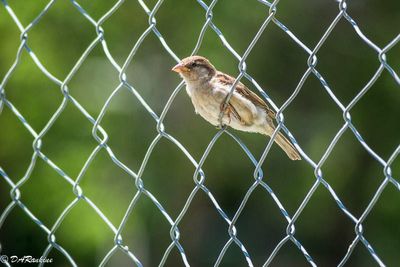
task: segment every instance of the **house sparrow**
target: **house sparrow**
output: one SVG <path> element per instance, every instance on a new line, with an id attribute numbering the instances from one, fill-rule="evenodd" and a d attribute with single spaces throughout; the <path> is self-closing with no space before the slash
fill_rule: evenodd
<path id="1" fill-rule="evenodd" d="M 218 126 L 220 121 L 219 114 L 223 111 L 222 123 L 235 129 L 248 132 L 260 133 L 269 136 L 273 134 L 275 128 L 273 121 L 275 114 L 262 99 L 243 84 L 239 82 L 236 86 L 234 91 L 227 105 L 224 105 L 225 99 L 229 93 L 231 87 L 235 80 L 234 78 L 224 73 L 217 70 L 206 58 L 199 56 L 191 56 L 184 59 L 178 64 L 172 68 L 172 71 L 179 73 L 186 83 L 186 90 L 192 101 L 196 113 L 201 115 L 207 121 L 213 125 Z M 275 141 L 286 153 L 291 160 L 301 160 L 300 156 L 289 140 L 285 138 L 283 134 L 279 132 L 276 136 Z"/>

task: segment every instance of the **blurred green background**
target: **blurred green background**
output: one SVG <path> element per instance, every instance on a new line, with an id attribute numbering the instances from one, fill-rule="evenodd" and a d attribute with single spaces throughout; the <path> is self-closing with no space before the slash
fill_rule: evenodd
<path id="1" fill-rule="evenodd" d="M 47 69 L 60 80 L 64 79 L 83 52 L 96 37 L 95 28 L 67 1 L 58 1 L 29 33 L 28 44 Z M 370 79 L 379 65 L 377 54 L 360 39 L 346 20 L 342 18 L 318 53 L 318 69 L 342 103 L 346 106 Z M 279 107 L 290 96 L 307 68 L 307 54 L 275 24 L 270 23 L 247 59 L 248 71 Z M 353 223 L 339 208 L 326 188 L 320 185 L 296 222 L 296 237 L 304 246 L 319 266 L 334 266 L 339 263 L 355 236 Z M 346 131 L 323 166 L 324 177 L 351 213 L 360 217 L 384 178 L 382 167 L 364 149 L 351 132 Z M 312 74 L 305 83 L 298 96 L 284 112 L 286 124 L 310 158 L 317 163 L 343 123 L 342 113 Z M 393 78 L 385 70 L 377 81 L 351 112 L 354 124 L 373 150 L 386 161 L 399 143 L 400 90 Z M 137 173 L 149 145 L 156 135 L 156 123 L 134 96 L 125 88 L 113 98 L 101 124 L 110 136 L 108 144 L 123 163 Z M 179 149 L 166 139 L 162 139 L 155 148 L 142 177 L 146 188 L 156 196 L 173 219 L 177 217 L 194 186 L 193 175 L 195 168 Z M 231 219 L 253 180 L 254 168 L 240 147 L 225 133 L 217 142 L 204 165 L 207 186 Z M 60 89 L 43 74 L 24 50 L 19 65 L 4 88 L 6 96 L 37 132 L 41 131 L 63 99 Z M 203 192 L 198 192 L 180 226 L 181 240 L 191 266 L 212 266 L 228 238 L 228 226 Z M 254 191 L 237 223 L 238 235 L 250 254 L 255 266 L 261 266 L 281 239 L 286 235 L 287 223 L 270 195 L 260 187 Z M 74 179 L 97 144 L 91 134 L 92 124 L 70 103 L 43 139 L 42 152 Z M 180 79 L 170 68 L 175 64 L 153 33 L 145 40 L 126 71 L 128 79 L 158 115 L 164 106 Z M 96 266 L 113 246 L 113 233 L 86 202 L 81 201 L 66 218 L 56 233 L 57 242 L 63 246 L 80 266 Z M 119 225 L 131 199 L 137 190 L 133 179 L 113 163 L 105 150 L 101 150 L 90 166 L 81 183 L 84 193 L 96 204 L 115 226 Z M 143 195 L 130 216 L 122 234 L 125 242 L 145 266 L 157 266 L 170 242 L 170 225 L 150 200 Z M 40 158 L 29 179 L 21 188 L 21 200 L 49 229 L 75 196 L 70 185 Z M 364 223 L 364 235 L 387 266 L 398 266 L 400 245 L 400 194 L 393 185 L 389 184 Z M 264 177 L 290 215 L 294 214 L 315 181 L 313 169 L 306 161 L 292 162 L 274 145 L 263 165 Z M 97 117 L 105 101 L 118 84 L 118 75 L 98 44 L 69 83 L 70 92 L 93 117 Z M 172 1 L 166 0 L 156 14 L 157 27 L 175 53 L 182 58 L 191 53 L 205 19 L 205 12 L 196 1 Z M 280 1 L 276 17 L 310 48 L 314 47 L 338 12 L 337 2 L 311 0 L 307 1 Z M 240 54 L 244 52 L 268 14 L 268 8 L 257 1 L 233 1 L 221 0 L 215 5 L 213 21 L 222 31 L 228 41 Z M 179 140 L 198 161 L 217 130 L 195 114 L 186 92 L 181 89 L 165 119 L 166 131 Z M 7 106 L 0 115 L 0 165 L 15 183 L 22 178 L 31 160 L 33 138 Z M 358 23 L 365 35 L 382 48 L 399 33 L 400 17 L 400 1 L 348 1 L 348 12 Z M 136 41 L 148 25 L 148 17 L 137 1 L 127 1 L 103 25 L 106 41 L 113 56 L 121 66 Z M 40 257 L 48 243 L 46 234 L 17 207 L 8 216 L 0 231 L 1 254 Z M 0 77 L 4 77 L 14 60 L 20 41 L 20 32 L 2 5 L 0 11 Z M 208 28 L 199 53 L 207 57 L 220 69 L 234 76 L 238 74 L 237 61 L 222 44 L 215 32 Z M 305 258 L 293 243 L 287 242 L 270 266 L 308 266 Z M 24 26 L 28 25 L 44 7 L 47 1 L 18 1 L 9 3 Z M 258 159 L 269 140 L 260 135 L 235 132 Z M 359 243 L 346 266 L 377 266 L 365 247 Z M 80 1 L 90 15 L 97 20 L 110 9 L 114 1 Z M 236 245 L 231 244 L 220 266 L 247 266 L 242 254 Z M 10 202 L 9 185 L 0 177 L 0 213 Z M 387 54 L 390 65 L 400 74 L 400 44 Z M 133 263 L 121 252 L 116 252 L 107 266 L 129 266 Z M 165 266 L 184 266 L 179 253 L 174 248 Z M 54 259 L 54 266 L 70 266 L 62 254 L 53 249 L 49 256 Z M 398 158 L 393 164 L 393 177 L 400 178 L 400 162 Z M 153 0 L 145 2 L 151 9 L 157 2 Z M 244 78 L 243 83 L 255 90 Z"/>

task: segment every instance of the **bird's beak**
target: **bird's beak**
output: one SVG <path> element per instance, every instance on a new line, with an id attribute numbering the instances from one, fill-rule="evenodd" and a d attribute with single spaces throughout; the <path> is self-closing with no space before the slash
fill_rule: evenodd
<path id="1" fill-rule="evenodd" d="M 181 63 L 178 64 L 171 69 L 173 71 L 179 73 L 188 72 L 189 70 L 188 68 Z"/>

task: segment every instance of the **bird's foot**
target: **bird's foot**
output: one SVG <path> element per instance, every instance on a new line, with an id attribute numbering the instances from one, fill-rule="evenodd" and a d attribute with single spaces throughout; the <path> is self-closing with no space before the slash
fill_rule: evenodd
<path id="1" fill-rule="evenodd" d="M 229 121 L 228 122 L 229 125 L 231 122 L 231 115 L 232 111 L 231 106 L 224 101 L 224 102 L 220 104 L 220 112 L 223 112 L 223 115 L 227 115 Z"/>

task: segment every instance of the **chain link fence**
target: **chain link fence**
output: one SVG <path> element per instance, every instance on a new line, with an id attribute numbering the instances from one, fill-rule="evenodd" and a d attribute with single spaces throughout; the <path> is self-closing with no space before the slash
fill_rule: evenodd
<path id="1" fill-rule="evenodd" d="M 96 31 L 96 37 L 86 49 L 64 80 L 59 78 L 49 71 L 28 44 L 29 33 L 52 7 L 56 0 L 50 1 L 35 19 L 26 26 L 22 24 L 17 14 L 6 0 L 2 0 L 3 7 L 20 31 L 20 42 L 14 62 L 0 82 L 0 110 L 9 109 L 33 137 L 33 153 L 29 166 L 21 179 L 10 177 L 0 165 L 0 175 L 10 187 L 11 201 L 1 214 L 0 221 L 0 229 L 13 209 L 20 209 L 47 235 L 48 245 L 41 256 L 47 257 L 52 250 L 57 250 L 68 260 L 71 266 L 77 266 L 74 256 L 57 241 L 57 230 L 74 207 L 80 202 L 86 202 L 97 214 L 114 234 L 114 245 L 102 259 L 100 266 L 106 266 L 116 251 L 121 251 L 127 255 L 135 266 L 143 266 L 141 258 L 130 248 L 124 242 L 122 233 L 127 223 L 128 218 L 139 201 L 144 198 L 149 199 L 169 223 L 171 241 L 159 262 L 159 266 L 164 266 L 173 249 L 178 251 L 185 266 L 191 265 L 181 241 L 180 224 L 197 194 L 205 194 L 226 223 L 228 234 L 226 242 L 215 261 L 214 266 L 219 266 L 230 246 L 238 246 L 249 266 L 255 266 L 244 241 L 239 239 L 236 224 L 255 188 L 262 188 L 272 199 L 287 223 L 285 236 L 267 257 L 263 266 L 269 266 L 285 244 L 292 242 L 304 256 L 305 260 L 312 266 L 317 266 L 314 258 L 296 235 L 296 223 L 318 187 L 325 187 L 340 209 L 354 224 L 354 238 L 337 266 L 344 266 L 357 246 L 365 246 L 370 255 L 379 266 L 385 266 L 384 260 L 380 258 L 374 247 L 363 234 L 363 224 L 386 187 L 393 185 L 400 191 L 400 184 L 392 175 L 391 166 L 400 152 L 400 145 L 395 148 L 391 156 L 387 159 L 382 158 L 368 145 L 352 122 L 351 111 L 374 84 L 383 72 L 389 73 L 398 86 L 400 78 L 388 61 L 387 54 L 400 40 L 400 34 L 381 48 L 367 37 L 347 10 L 347 3 L 343 0 L 337 2 L 337 15 L 326 29 L 315 47 L 308 47 L 288 28 L 276 18 L 279 8 L 279 1 L 270 2 L 263 0 L 257 0 L 263 4 L 268 12 L 258 31 L 242 55 L 235 51 L 213 20 L 213 9 L 218 1 L 214 0 L 209 4 L 201 0 L 197 0 L 198 5 L 204 10 L 205 20 L 192 54 L 196 54 L 200 48 L 206 31 L 214 32 L 227 50 L 237 59 L 239 72 L 230 93 L 241 79 L 247 79 L 276 112 L 277 128 L 258 160 L 241 140 L 227 128 L 220 129 L 210 141 L 200 160 L 196 161 L 187 148 L 165 130 L 164 120 L 177 95 L 184 86 L 183 82 L 177 85 L 164 107 L 162 113 L 158 115 L 127 79 L 126 70 L 145 39 L 152 35 L 156 37 L 164 49 L 176 62 L 180 61 L 157 27 L 157 13 L 163 5 L 164 0 L 159 0 L 151 10 L 143 0 L 138 1 L 141 7 L 148 17 L 148 26 L 133 46 L 123 65 L 118 64 L 109 50 L 102 25 L 119 9 L 123 7 L 124 1 L 120 0 L 97 21 L 76 1 L 70 2 Z M 374 52 L 379 65 L 374 74 L 348 105 L 341 103 L 318 69 L 318 52 L 340 20 L 352 26 L 354 34 Z M 247 72 L 246 60 L 262 34 L 269 27 L 276 26 L 281 30 L 308 55 L 307 68 L 291 95 L 282 106 L 278 107 L 252 76 Z M 333 149 L 345 132 L 351 131 L 362 146 L 381 166 L 383 173 L 382 182 L 362 214 L 358 217 L 350 212 L 331 186 L 324 178 L 323 166 Z M 295 137 L 285 125 L 284 111 L 298 95 L 307 79 L 314 75 L 333 101 L 343 114 L 343 125 L 331 141 L 321 159 L 314 161 L 302 150 Z M 134 95 L 154 120 L 153 124 L 158 133 L 148 148 L 144 158 L 138 171 L 134 171 L 121 161 L 108 144 L 109 136 L 101 126 L 102 120 L 108 110 L 111 100 L 120 90 L 127 90 Z M 222 135 L 229 135 L 240 147 L 254 164 L 253 183 L 248 189 L 233 217 L 228 216 L 210 189 L 205 185 L 206 175 L 202 167 L 214 145 Z M 193 188 L 178 216 L 174 218 L 152 192 L 147 189 L 142 177 L 155 146 L 163 139 L 168 140 L 190 160 L 196 169 L 193 175 Z M 269 153 L 275 137 L 279 131 L 284 131 L 295 145 L 303 159 L 303 164 L 307 164 L 314 171 L 315 181 L 294 214 L 289 214 L 264 177 L 261 167 Z M 36 131 L 7 97 L 7 83 L 20 64 L 22 51 L 26 51 L 43 74 L 61 89 L 63 100 L 43 129 Z M 97 144 L 83 166 L 77 177 L 71 177 L 42 152 L 43 138 L 65 110 L 67 105 L 73 105 L 92 125 L 92 135 Z M 137 189 L 119 225 L 114 225 L 98 206 L 88 197 L 80 186 L 85 174 L 92 162 L 101 150 L 106 151 L 112 162 L 130 176 Z M 71 185 L 75 198 L 67 205 L 53 225 L 46 225 L 29 210 L 29 204 L 22 201 L 20 188 L 28 181 L 38 161 L 43 161 Z M 69 83 L 95 47 L 101 47 L 108 60 L 119 74 L 119 84 L 109 96 L 97 117 L 93 117 L 69 92 Z M 4 266 L 12 266 L 5 260 Z"/>

